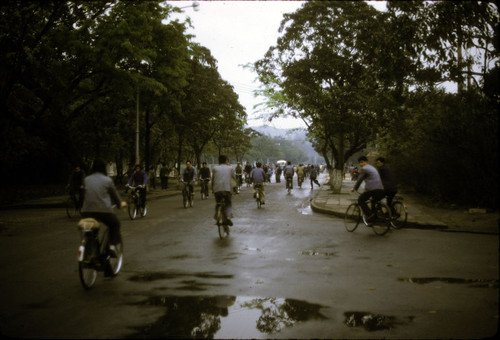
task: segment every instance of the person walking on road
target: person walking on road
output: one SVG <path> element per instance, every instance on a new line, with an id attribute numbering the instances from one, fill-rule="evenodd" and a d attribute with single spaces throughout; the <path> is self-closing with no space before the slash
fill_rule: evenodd
<path id="1" fill-rule="evenodd" d="M 394 198 L 398 191 L 396 181 L 391 170 L 386 164 L 385 158 L 380 157 L 376 159 L 376 165 L 384 187 L 385 197 L 386 195 L 388 207 L 389 206 L 393 215 L 395 212 L 392 203 Z"/>
<path id="2" fill-rule="evenodd" d="M 79 210 L 82 206 L 84 198 L 84 179 L 86 175 L 84 170 L 78 165 L 76 165 L 69 178 L 68 183 L 66 187 L 69 191 L 70 196 L 74 203 Z"/>
<path id="3" fill-rule="evenodd" d="M 311 189 L 313 189 L 314 184 L 312 183 L 318 184 L 316 185 L 320 186 L 320 184 L 317 179 L 317 171 L 314 165 L 312 165 L 310 166 L 309 175 L 311 185 Z"/>
<path id="4" fill-rule="evenodd" d="M 283 171 L 284 172 L 284 176 L 286 180 L 286 186 L 287 190 L 289 185 L 290 185 L 290 189 L 293 189 L 293 181 L 294 171 L 295 173 L 293 166 L 292 166 L 290 161 L 287 161 L 287 165 L 285 167 Z M 287 180 L 288 179 L 290 180 Z"/>
<path id="5" fill-rule="evenodd" d="M 382 181 L 378 172 L 373 166 L 369 164 L 366 156 L 361 156 L 358 160 L 361 169 L 358 180 L 356 182 L 355 186 L 351 190 L 351 192 L 356 191 L 364 180 L 365 182 L 365 191 L 360 195 L 358 199 L 358 203 L 361 207 L 365 216 L 366 216 L 368 222 L 372 221 L 376 216 L 372 215 L 372 211 L 368 206 L 366 202 L 373 197 L 375 201 L 379 201 L 384 198 L 384 187 Z"/>
<path id="6" fill-rule="evenodd" d="M 233 217 L 232 212 L 231 194 L 232 190 L 232 181 L 235 180 L 234 172 L 233 168 L 226 165 L 227 157 L 224 155 L 220 155 L 218 161 L 219 161 L 219 165 L 214 166 L 212 170 L 212 191 L 217 202 L 224 199 L 225 205 L 227 222 L 229 226 L 233 226 L 232 217 Z M 217 205 L 216 207 L 216 215 L 217 213 Z"/>

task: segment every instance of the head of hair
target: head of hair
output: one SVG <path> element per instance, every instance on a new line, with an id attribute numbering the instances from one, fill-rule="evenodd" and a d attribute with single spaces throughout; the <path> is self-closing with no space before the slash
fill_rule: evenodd
<path id="1" fill-rule="evenodd" d="M 287 165 L 291 165 L 291 161 L 287 161 Z"/>
<path id="2" fill-rule="evenodd" d="M 379 157 L 375 160 L 377 161 L 381 161 L 379 162 L 385 163 L 385 158 L 383 157 Z"/>
<path id="3" fill-rule="evenodd" d="M 227 156 L 223 155 L 219 155 L 218 159 L 219 163 L 219 164 L 223 164 L 226 163 L 227 159 Z"/>
<path id="4" fill-rule="evenodd" d="M 106 165 L 104 161 L 100 159 L 95 159 L 93 163 L 92 170 L 93 173 L 100 172 L 98 173 L 106 174 Z"/>
<path id="5" fill-rule="evenodd" d="M 358 158 L 358 162 L 368 162 L 368 160 L 366 156 L 362 156 Z"/>
<path id="6" fill-rule="evenodd" d="M 259 169 L 262 165 L 262 163 L 261 162 L 257 162 L 256 165 Z"/>

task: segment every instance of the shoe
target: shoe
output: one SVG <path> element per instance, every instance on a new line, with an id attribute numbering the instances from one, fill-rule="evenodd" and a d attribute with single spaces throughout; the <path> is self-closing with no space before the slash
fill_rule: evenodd
<path id="1" fill-rule="evenodd" d="M 110 257 L 115 258 L 117 257 L 117 253 L 116 246 L 114 245 L 110 245 L 109 248 Z"/>
<path id="2" fill-rule="evenodd" d="M 265 202 L 261 202 L 261 205 L 265 205 Z"/>
<path id="3" fill-rule="evenodd" d="M 233 226 L 233 223 L 231 219 L 229 218 L 227 218 L 226 223 L 227 221 L 227 225 L 232 226 Z"/>

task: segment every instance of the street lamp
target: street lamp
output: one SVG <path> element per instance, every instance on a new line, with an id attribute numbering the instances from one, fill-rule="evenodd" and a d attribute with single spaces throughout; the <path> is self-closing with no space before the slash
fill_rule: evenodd
<path id="1" fill-rule="evenodd" d="M 139 164 L 140 160 L 139 147 L 139 138 L 140 134 L 139 121 L 140 121 L 139 116 L 140 109 L 139 104 L 139 87 L 137 87 L 137 91 L 136 96 L 137 96 L 136 103 L 136 151 L 135 156 L 136 160 L 135 164 Z M 198 1 L 193 1 L 191 5 L 182 7 L 180 7 L 180 9 L 192 7 L 194 11 L 199 11 L 199 7 L 200 5 Z"/>

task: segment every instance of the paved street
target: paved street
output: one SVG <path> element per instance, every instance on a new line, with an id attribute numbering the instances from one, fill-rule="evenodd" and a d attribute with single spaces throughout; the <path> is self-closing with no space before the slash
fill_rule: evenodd
<path id="1" fill-rule="evenodd" d="M 1 334 L 16 337 L 87 338 L 144 338 L 201 336 L 220 338 L 483 338 L 495 334 L 498 323 L 498 234 L 481 232 L 444 232 L 439 228 L 408 228 L 392 231 L 381 238 L 363 225 L 351 234 L 345 231 L 341 217 L 314 211 L 326 208 L 325 197 L 328 189 L 295 188 L 290 196 L 285 193 L 284 183 L 266 185 L 267 203 L 263 209 L 257 209 L 249 187 L 233 198 L 235 222 L 229 239 L 220 241 L 212 219 L 214 206 L 213 196 L 203 202 L 197 195 L 194 208 L 183 208 L 180 196 L 173 191 L 151 197 L 148 216 L 134 221 L 120 211 L 125 249 L 124 267 L 117 278 L 107 279 L 100 275 L 92 291 L 84 291 L 78 279 L 76 253 L 79 239 L 75 220 L 68 219 L 61 207 L 0 210 L 0 305 L 0 328 Z"/>

